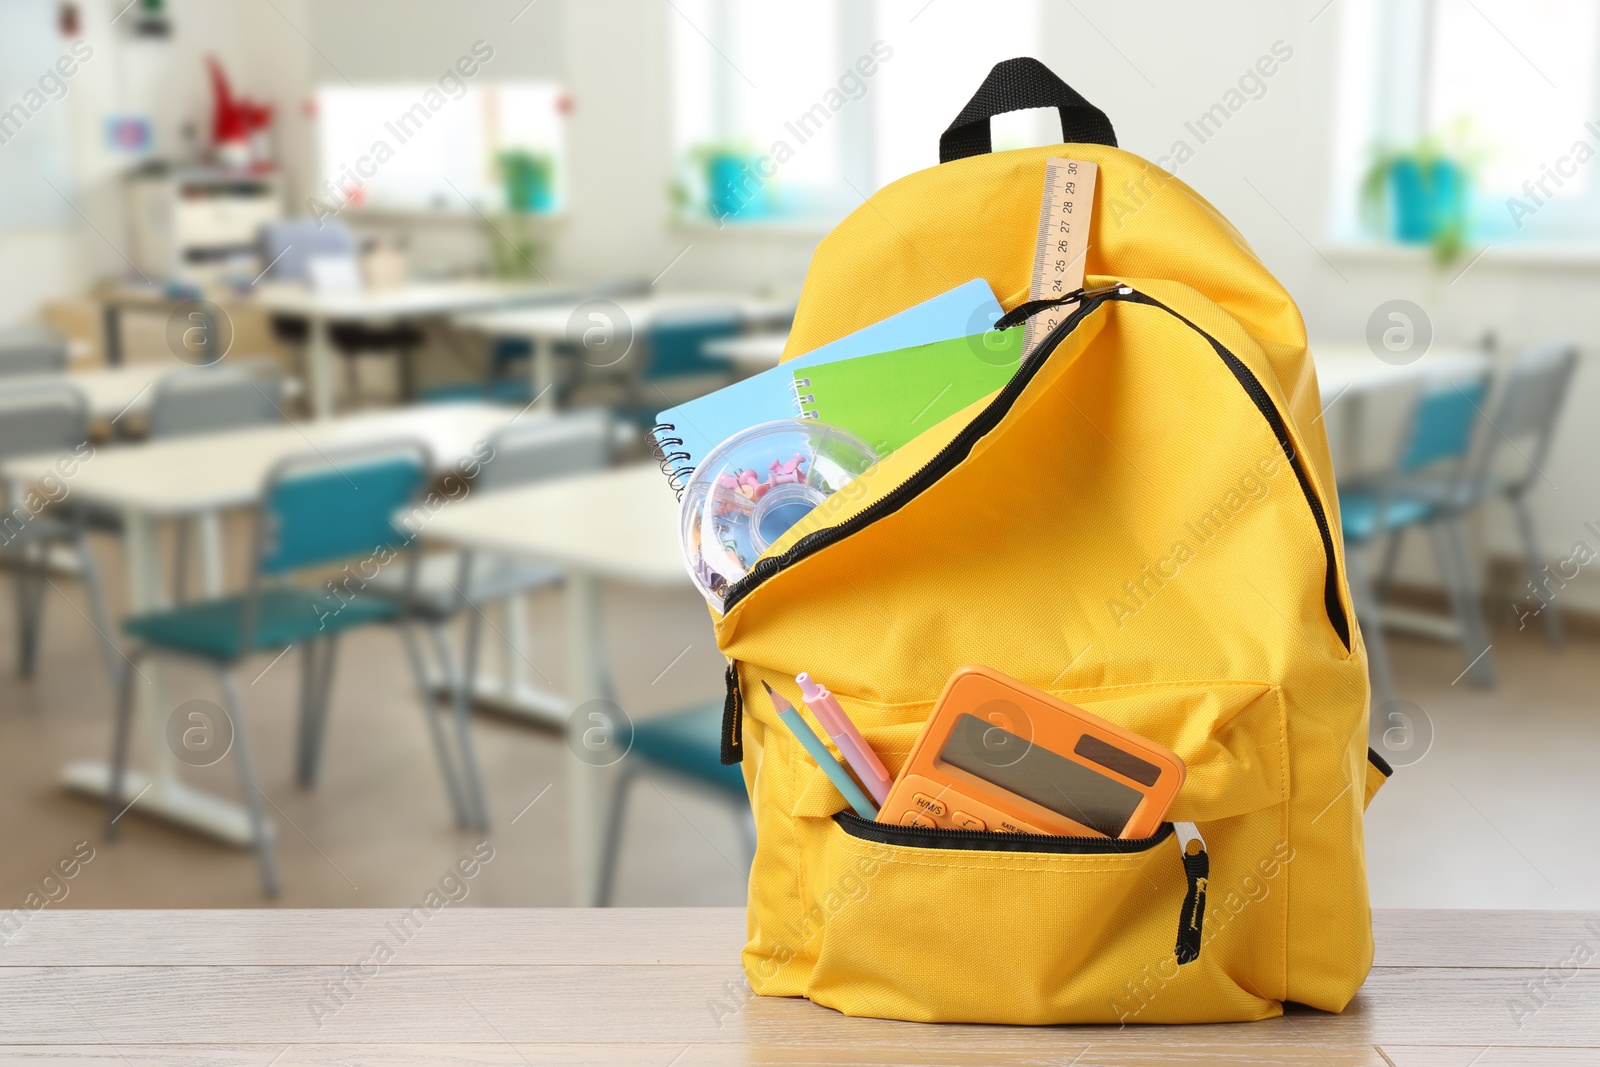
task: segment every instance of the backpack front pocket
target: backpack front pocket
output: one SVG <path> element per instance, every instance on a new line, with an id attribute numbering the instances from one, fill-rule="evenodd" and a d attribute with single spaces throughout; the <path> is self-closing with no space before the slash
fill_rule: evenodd
<path id="1" fill-rule="evenodd" d="M 826 913 L 822 945 L 805 995 L 848 1014 L 926 1021 L 975 1021 L 1031 1024 L 1061 1022 L 1192 1022 L 1265 1018 L 1278 1014 L 1278 1005 L 1231 971 L 1223 954 L 1211 951 L 1200 924 L 1197 956 L 1180 963 L 1181 926 L 1204 920 L 1205 906 L 1194 916 L 1194 882 L 1188 875 L 1180 838 L 1168 823 L 1154 837 L 1133 842 L 1098 839 L 1057 839 L 1069 849 L 1016 850 L 1016 835 L 962 831 L 973 840 L 955 848 L 932 846 L 914 829 L 869 822 L 841 813 L 830 828 L 818 876 L 828 887 L 817 899 Z M 1269 930 L 1282 926 L 1282 887 L 1258 897 L 1249 925 Z M 1210 895 L 1200 879 L 1201 902 Z"/>
<path id="2" fill-rule="evenodd" d="M 1055 1023 L 1201 1022 L 1269 1018 L 1284 996 L 1288 868 L 1294 858 L 1286 827 L 1287 780 L 1283 709 L 1276 687 L 1238 681 L 1060 691 L 1057 695 L 1177 750 L 1191 770 L 1171 817 L 1195 820 L 1138 841 L 928 829 L 862 820 L 845 811 L 802 762 L 793 813 L 801 863 L 797 872 L 802 909 L 795 931 L 763 930 L 757 941 L 792 940 L 813 958 L 803 995 L 848 1014 L 928 1021 Z M 844 701 L 892 769 L 897 769 L 915 729 L 904 706 L 877 714 L 863 702 Z"/>

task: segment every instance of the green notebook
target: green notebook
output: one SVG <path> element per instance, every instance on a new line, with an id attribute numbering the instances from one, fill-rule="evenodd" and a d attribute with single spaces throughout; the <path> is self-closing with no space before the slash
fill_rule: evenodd
<path id="1" fill-rule="evenodd" d="M 846 429 L 868 443 L 881 459 L 946 418 L 1005 385 L 1019 365 L 1023 343 L 1023 326 L 796 369 L 793 376 L 799 414 Z"/>

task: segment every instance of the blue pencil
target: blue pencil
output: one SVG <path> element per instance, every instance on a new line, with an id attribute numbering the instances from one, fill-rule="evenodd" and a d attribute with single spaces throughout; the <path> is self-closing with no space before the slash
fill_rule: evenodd
<path id="1" fill-rule="evenodd" d="M 763 681 L 764 686 L 780 718 L 801 743 L 811 757 L 861 818 L 871 821 L 877 819 L 878 809 L 839 762 L 833 758 L 826 746 L 789 702 Z"/>

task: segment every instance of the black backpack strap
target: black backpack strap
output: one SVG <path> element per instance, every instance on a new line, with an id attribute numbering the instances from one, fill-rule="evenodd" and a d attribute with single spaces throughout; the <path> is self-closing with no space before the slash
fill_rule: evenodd
<path id="1" fill-rule="evenodd" d="M 993 116 L 1019 110 L 1054 106 L 1059 112 L 1063 143 L 1091 143 L 1115 147 L 1117 143 L 1111 123 L 1104 112 L 1092 105 L 1039 61 L 1029 56 L 1002 61 L 995 65 L 975 94 L 940 138 L 940 163 L 988 153 L 992 150 L 989 121 Z"/>

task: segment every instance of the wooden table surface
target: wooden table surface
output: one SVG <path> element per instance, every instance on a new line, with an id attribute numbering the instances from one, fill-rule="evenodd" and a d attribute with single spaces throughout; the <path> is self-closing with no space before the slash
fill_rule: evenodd
<path id="1" fill-rule="evenodd" d="M 629 1065 L 838 1064 L 1125 1065 L 1274 1064 L 1301 1067 L 1573 1067 L 1600 1063 L 1600 912 L 1385 911 L 1377 914 L 1378 965 L 1355 1001 L 1341 1016 L 1292 1007 L 1284 1018 L 1256 1023 L 1191 1027 L 1022 1028 L 916 1024 L 849 1018 L 800 1000 L 753 997 L 736 963 L 745 932 L 742 909 L 486 909 L 445 907 L 402 944 L 390 928 L 399 911 L 42 911 L 0 947 L 0 1064 L 211 1065 Z M 371 967 L 379 942 L 391 946 L 392 960 Z M 1537 1000 L 1527 992 L 1529 982 L 1543 983 Z M 1528 1011 L 1518 1029 L 1518 997 Z"/>

